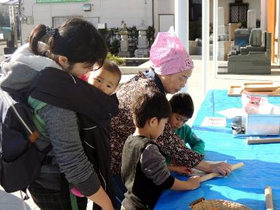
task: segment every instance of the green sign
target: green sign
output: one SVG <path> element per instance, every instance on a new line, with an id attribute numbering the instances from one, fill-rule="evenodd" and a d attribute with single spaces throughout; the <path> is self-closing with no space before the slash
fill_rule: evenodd
<path id="1" fill-rule="evenodd" d="M 77 2 L 87 2 L 90 0 L 36 0 L 36 3 L 62 3 Z"/>

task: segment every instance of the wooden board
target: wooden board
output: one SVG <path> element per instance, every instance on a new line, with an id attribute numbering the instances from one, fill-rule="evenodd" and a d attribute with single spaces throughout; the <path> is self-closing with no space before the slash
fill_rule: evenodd
<path id="1" fill-rule="evenodd" d="M 280 138 L 271 138 L 257 139 L 253 139 L 247 138 L 246 141 L 247 144 L 261 144 L 276 143 L 280 143 Z"/>
<path id="2" fill-rule="evenodd" d="M 243 87 L 241 86 L 230 86 L 230 88 L 228 92 L 228 96 L 241 96 L 241 95 L 243 91 Z"/>
<path id="3" fill-rule="evenodd" d="M 228 96 L 233 97 L 241 96 L 243 91 L 244 91 L 243 86 L 231 86 L 228 92 Z M 263 95 L 270 96 L 280 96 L 280 90 L 279 86 L 276 90 L 267 92 L 263 91 L 257 92 L 252 92 L 250 93 Z M 249 91 L 248 91 L 246 92 L 251 92 Z"/>
<path id="4" fill-rule="evenodd" d="M 279 88 L 278 85 L 276 85 L 272 83 L 245 83 L 244 86 L 244 90 L 248 91 L 249 92 L 271 92 L 275 91 Z"/>

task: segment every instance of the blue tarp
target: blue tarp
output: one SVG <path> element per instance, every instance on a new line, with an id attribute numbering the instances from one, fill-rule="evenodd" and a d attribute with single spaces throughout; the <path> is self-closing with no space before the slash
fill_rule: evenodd
<path id="1" fill-rule="evenodd" d="M 211 90 L 208 93 L 200 109 L 193 125 L 193 129 L 197 136 L 204 140 L 206 145 L 206 153 L 205 160 L 222 161 L 227 160 L 228 163 L 234 164 L 240 162 L 244 162 L 245 166 L 232 172 L 227 178 L 217 178 L 201 183 L 201 187 L 197 190 L 189 191 L 177 192 L 169 190 L 163 192 L 157 204 L 156 209 L 174 209 L 179 210 L 184 209 L 190 209 L 189 204 L 193 201 L 203 197 L 207 200 L 212 199 L 221 199 L 228 200 L 244 204 L 250 208 L 257 210 L 265 210 L 265 201 L 264 190 L 266 186 L 271 186 L 273 193 L 274 208 L 280 210 L 280 161 L 279 157 L 280 151 L 280 143 L 252 145 L 247 145 L 245 139 L 233 138 L 229 124 L 226 128 L 211 128 L 201 127 L 201 123 L 206 116 L 211 117 L 223 117 L 216 112 L 234 107 L 241 108 L 241 97 L 228 97 L 226 90 Z M 280 97 L 269 97 L 269 102 L 274 104 L 280 107 Z M 189 179 L 186 177 L 175 174 L 177 178 L 184 180 Z"/>

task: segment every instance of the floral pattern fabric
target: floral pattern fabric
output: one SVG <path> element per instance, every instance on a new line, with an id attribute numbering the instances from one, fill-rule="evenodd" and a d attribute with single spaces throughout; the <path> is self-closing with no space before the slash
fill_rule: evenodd
<path id="1" fill-rule="evenodd" d="M 112 167 L 112 172 L 115 174 L 119 174 L 121 170 L 121 166 L 122 150 L 125 142 L 129 135 L 133 134 L 135 130 L 135 125 L 134 127 L 131 109 L 133 102 L 137 97 L 146 92 L 153 91 L 160 91 L 156 83 L 153 78 L 147 78 L 144 74 L 140 73 L 127 82 L 120 86 L 117 95 L 119 102 L 119 109 L 120 111 L 118 115 L 112 119 L 111 141 Z M 179 165 L 183 165 L 192 168 L 199 164 L 199 162 L 205 157 L 200 154 L 193 151 L 186 146 L 179 136 L 176 135 L 169 125 L 166 125 L 165 129 L 163 133 L 156 141 L 160 147 L 163 152 L 175 162 Z"/>

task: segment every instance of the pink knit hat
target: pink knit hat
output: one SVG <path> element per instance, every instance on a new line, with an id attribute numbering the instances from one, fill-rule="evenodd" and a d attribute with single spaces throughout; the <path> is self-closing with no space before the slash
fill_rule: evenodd
<path id="1" fill-rule="evenodd" d="M 181 72 L 187 70 L 193 69 L 194 65 L 192 60 L 189 55 L 186 51 L 183 44 L 179 38 L 174 33 L 170 32 L 159 32 L 151 48 L 150 53 L 150 59 L 154 66 L 155 72 L 160 75 L 167 75 Z"/>

